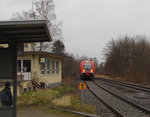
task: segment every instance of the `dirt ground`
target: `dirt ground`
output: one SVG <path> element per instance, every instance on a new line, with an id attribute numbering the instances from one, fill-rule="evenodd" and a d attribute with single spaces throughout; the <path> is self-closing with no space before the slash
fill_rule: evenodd
<path id="1" fill-rule="evenodd" d="M 45 107 L 36 107 L 32 106 L 28 107 L 27 106 L 25 107 L 18 107 L 17 116 L 18 117 L 78 117 L 78 115 L 72 114 L 65 112 L 55 110 Z"/>

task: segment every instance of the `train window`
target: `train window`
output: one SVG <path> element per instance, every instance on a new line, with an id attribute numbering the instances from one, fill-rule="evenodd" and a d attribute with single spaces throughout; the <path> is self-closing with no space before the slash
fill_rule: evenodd
<path id="1" fill-rule="evenodd" d="M 84 69 L 87 70 L 91 70 L 92 66 L 92 64 L 90 63 L 84 63 Z"/>

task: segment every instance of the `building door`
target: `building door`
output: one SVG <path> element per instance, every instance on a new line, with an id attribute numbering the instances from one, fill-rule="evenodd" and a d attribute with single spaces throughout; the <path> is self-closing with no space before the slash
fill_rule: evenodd
<path id="1" fill-rule="evenodd" d="M 31 80 L 31 60 L 20 59 L 22 60 L 18 60 L 18 67 L 17 65 L 18 69 L 18 80 L 26 81 L 27 80 Z"/>

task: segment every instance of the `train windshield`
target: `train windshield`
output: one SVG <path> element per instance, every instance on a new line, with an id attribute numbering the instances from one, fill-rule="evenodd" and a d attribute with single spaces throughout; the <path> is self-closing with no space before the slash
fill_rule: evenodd
<path id="1" fill-rule="evenodd" d="M 91 70 L 92 66 L 92 64 L 90 63 L 84 63 L 84 69 L 87 70 Z"/>

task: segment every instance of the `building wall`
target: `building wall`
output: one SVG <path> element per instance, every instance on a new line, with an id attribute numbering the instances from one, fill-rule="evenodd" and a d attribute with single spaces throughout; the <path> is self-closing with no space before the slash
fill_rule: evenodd
<path id="1" fill-rule="evenodd" d="M 54 61 L 59 61 L 59 73 L 58 74 L 54 73 L 56 74 L 49 73 L 51 74 L 41 74 L 40 64 L 39 63 L 39 58 L 42 56 L 36 55 L 34 59 L 35 59 L 35 63 L 33 63 L 33 67 L 34 71 L 38 71 L 36 72 L 41 75 L 45 80 L 49 82 L 49 84 L 56 83 L 61 83 L 62 79 L 62 61 L 59 59 L 51 57 L 49 57 L 43 56 L 45 57 L 49 60 L 51 64 L 51 68 L 52 67 L 52 63 L 51 62 Z"/>
<path id="2" fill-rule="evenodd" d="M 24 51 L 33 51 L 33 47 L 32 49 L 33 44 L 31 43 L 24 43 Z M 0 47 L 4 48 L 8 48 L 8 44 L 0 44 Z"/>
<path id="3" fill-rule="evenodd" d="M 62 80 L 62 60 L 58 58 L 55 57 L 55 58 L 51 56 L 41 55 L 36 55 L 28 54 L 26 55 L 24 56 L 26 57 L 18 57 L 18 59 L 30 59 L 31 61 L 31 71 L 34 72 L 35 72 L 41 76 L 48 82 L 48 86 L 56 86 L 61 84 Z M 41 57 L 45 57 L 49 60 L 51 64 L 51 70 L 52 68 L 52 64 L 51 62 L 54 61 L 59 61 L 59 67 L 58 65 L 59 72 L 58 74 L 54 73 L 56 74 L 52 74 L 52 70 L 50 74 L 41 74 L 41 70 L 40 67 L 41 67 L 39 58 Z"/>
<path id="4" fill-rule="evenodd" d="M 0 48 L 7 48 L 8 46 L 8 44 L 0 44 Z"/>
<path id="5" fill-rule="evenodd" d="M 32 51 L 32 44 L 30 43 L 24 43 L 24 51 Z"/>

